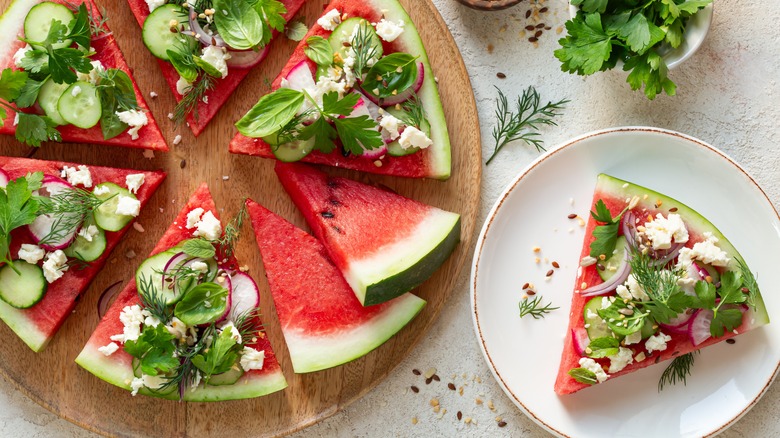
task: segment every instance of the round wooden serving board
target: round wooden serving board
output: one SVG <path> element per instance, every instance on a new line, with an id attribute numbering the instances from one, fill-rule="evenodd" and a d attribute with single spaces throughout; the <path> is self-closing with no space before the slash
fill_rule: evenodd
<path id="1" fill-rule="evenodd" d="M 200 137 L 196 139 L 185 126 L 177 128 L 165 116 L 174 108 L 174 100 L 152 55 L 143 47 L 141 32 L 124 0 L 99 1 L 106 9 L 110 26 L 172 150 L 149 160 L 138 150 L 90 145 L 46 144 L 34 152 L 34 158 L 63 160 L 79 163 L 141 169 L 164 169 L 169 176 L 138 219 L 145 231 L 130 230 L 47 349 L 36 355 L 0 322 L 0 372 L 37 403 L 80 426 L 105 435 L 130 436 L 257 436 L 280 435 L 299 430 L 331 415 L 366 393 L 385 377 L 424 336 L 450 294 L 472 247 L 478 208 L 481 177 L 480 135 L 476 107 L 468 75 L 458 50 L 443 20 L 429 0 L 401 0 L 420 31 L 437 78 L 452 141 L 452 177 L 447 181 L 415 180 L 345 172 L 338 173 L 369 182 L 385 185 L 406 196 L 462 215 L 462 241 L 453 255 L 434 276 L 414 292 L 429 303 L 413 322 L 377 350 L 358 360 L 333 369 L 309 374 L 294 374 L 264 276 L 261 258 L 248 225 L 238 246 L 238 259 L 246 263 L 261 289 L 265 327 L 288 380 L 289 388 L 263 398 L 215 403 L 181 403 L 141 396 L 131 397 L 129 393 L 104 382 L 73 363 L 98 321 L 96 304 L 102 290 L 117 281 L 127 282 L 199 183 L 207 181 L 223 218 L 232 217 L 248 196 L 306 230 L 305 223 L 276 179 L 272 160 L 228 154 L 228 143 L 236 131 L 233 125 L 269 89 L 268 85 L 285 63 L 297 43 L 280 37 L 272 43 L 270 56 L 248 76 Z M 25 156 L 32 151 L 9 136 L 0 137 L 0 155 Z M 324 0 L 309 0 L 299 15 L 308 26 L 314 23 L 324 7 Z M 176 133 L 184 138 L 177 147 L 171 143 Z M 131 260 L 125 256 L 130 250 L 138 255 Z M 3 11 L 11 0 L 0 0 Z M 152 99 L 147 96 L 154 90 L 160 96 Z"/>

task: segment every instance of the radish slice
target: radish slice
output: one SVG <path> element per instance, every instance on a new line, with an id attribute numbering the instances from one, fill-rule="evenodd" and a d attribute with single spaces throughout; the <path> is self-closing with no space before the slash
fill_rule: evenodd
<path id="1" fill-rule="evenodd" d="M 204 46 L 215 45 L 219 47 L 223 47 L 227 45 L 222 38 L 217 35 L 209 35 L 200 25 L 198 21 L 198 13 L 191 5 L 189 8 L 189 27 L 193 34 Z"/>
<path id="2" fill-rule="evenodd" d="M 175 280 L 176 275 L 175 270 L 185 262 L 188 256 L 183 252 L 179 252 L 172 256 L 165 265 L 163 271 L 161 288 L 166 289 L 166 283 L 173 281 L 175 289 L 177 286 Z M 178 296 L 178 290 L 174 290 L 174 294 Z"/>
<path id="3" fill-rule="evenodd" d="M 231 313 L 233 296 L 233 283 L 230 276 L 226 275 L 225 278 L 225 282 L 221 285 L 230 291 L 228 292 L 225 311 L 216 321 L 217 324 L 227 319 Z"/>
<path id="4" fill-rule="evenodd" d="M 69 246 L 78 232 L 79 226 L 76 226 L 66 234 L 59 236 L 53 239 L 49 237 L 53 229 L 64 220 L 72 220 L 79 216 L 73 213 L 67 213 L 58 215 L 49 215 L 47 214 L 38 216 L 31 224 L 27 226 L 28 230 L 38 244 L 46 250 L 52 250 L 63 249 Z M 56 177 L 46 176 L 43 180 L 41 188 L 34 193 L 36 196 L 49 197 L 73 188 L 68 182 Z M 46 239 L 46 243 L 41 243 L 42 239 Z"/>
<path id="5" fill-rule="evenodd" d="M 688 330 L 689 339 L 694 346 L 698 346 L 699 345 L 711 337 L 710 329 L 712 320 L 714 315 L 713 311 L 708 309 L 704 309 L 699 311 L 691 321 Z"/>
<path id="6" fill-rule="evenodd" d="M 287 83 L 286 87 L 297 91 L 312 90 L 315 88 L 315 83 L 314 76 L 307 62 L 303 60 L 290 70 L 286 78 Z"/>
<path id="7" fill-rule="evenodd" d="M 229 51 L 230 57 L 226 62 L 229 67 L 245 69 L 251 68 L 259 64 L 266 56 L 270 47 L 266 45 L 262 50 L 256 51 L 252 50 L 236 51 Z"/>
<path id="8" fill-rule="evenodd" d="M 423 62 L 419 62 L 417 65 L 418 69 L 417 74 L 417 78 L 414 84 L 410 87 L 394 96 L 392 96 L 382 99 L 372 95 L 371 93 L 365 93 L 366 96 L 374 103 L 383 107 L 390 107 L 404 102 L 409 99 L 420 90 L 424 82 L 425 76 L 425 70 Z"/>
<path id="9" fill-rule="evenodd" d="M 591 297 L 605 294 L 616 289 L 616 287 L 626 281 L 631 271 L 628 261 L 630 256 L 629 249 L 629 245 L 626 245 L 625 254 L 620 264 L 617 268 L 616 273 L 606 282 L 588 288 L 580 292 L 583 297 Z"/>
<path id="10" fill-rule="evenodd" d="M 660 324 L 665 330 L 677 333 L 685 333 L 689 330 L 689 326 L 691 319 L 700 311 L 696 311 L 691 313 L 683 312 L 679 314 L 674 318 L 673 318 L 666 324 Z"/>
<path id="11" fill-rule="evenodd" d="M 10 180 L 9 176 L 6 172 L 1 169 L 0 170 L 0 188 L 5 188 Z"/>
<path id="12" fill-rule="evenodd" d="M 587 330 L 583 328 L 578 328 L 576 329 L 572 329 L 571 332 L 574 347 L 577 352 L 580 356 L 584 356 L 586 348 L 590 345 L 590 339 L 587 333 Z"/>
<path id="13" fill-rule="evenodd" d="M 253 279 L 248 275 L 241 272 L 236 272 L 231 278 L 232 283 L 231 296 L 231 301 L 230 318 L 234 319 L 240 315 L 253 310 L 259 306 L 259 290 Z"/>

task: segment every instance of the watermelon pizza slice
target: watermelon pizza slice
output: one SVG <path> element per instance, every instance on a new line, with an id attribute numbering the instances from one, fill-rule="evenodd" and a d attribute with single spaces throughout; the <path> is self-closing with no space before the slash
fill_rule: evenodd
<path id="1" fill-rule="evenodd" d="M 92 0 L 75 3 L 65 1 L 15 0 L 0 18 L 0 66 L 3 91 L 0 95 L 0 134 L 14 134 L 19 141 L 36 147 L 46 140 L 112 145 L 166 151 L 168 147 L 136 84 L 113 35 Z"/>
<path id="2" fill-rule="evenodd" d="M 262 256 L 267 278 L 295 372 L 306 373 L 330 368 L 360 358 L 381 345 L 411 321 L 424 307 L 425 301 L 409 293 L 375 306 L 363 307 L 337 268 L 329 258 L 325 249 L 317 239 L 256 203 L 248 199 L 247 207 Z"/>
<path id="3" fill-rule="evenodd" d="M 677 200 L 643 187 L 601 173 L 598 178 L 573 295 L 568 335 L 565 340 L 560 367 L 555 384 L 556 394 L 568 394 L 666 360 L 689 361 L 693 352 L 769 323 L 769 317 L 754 275 L 732 243 L 710 222 L 695 211 Z"/>
<path id="4" fill-rule="evenodd" d="M 139 266 L 134 279 L 119 293 L 76 360 L 79 365 L 107 382 L 130 391 L 163 398 L 202 402 L 259 397 L 285 388 L 287 384 L 259 319 L 259 291 L 253 279 L 239 267 L 233 253 L 233 247 L 245 215 L 245 210 L 223 228 L 208 188 L 204 182 L 195 192 L 145 261 Z"/>
<path id="5" fill-rule="evenodd" d="M 148 172 L 19 158 L 0 157 L 0 210 L 0 318 L 35 352 L 41 351 L 53 337 L 75 305 L 77 299 L 101 269 L 115 246 L 165 177 L 163 172 Z"/>
<path id="6" fill-rule="evenodd" d="M 181 1 L 159 0 L 127 0 L 130 8 L 142 29 L 144 44 L 157 59 L 162 72 L 178 103 L 171 113 L 176 122 L 186 121 L 195 135 L 199 135 L 251 70 L 266 57 L 271 39 L 279 33 L 303 5 L 306 0 L 271 0 L 255 1 L 245 0 Z"/>
<path id="7" fill-rule="evenodd" d="M 312 166 L 300 163 L 285 163 L 277 162 L 276 171 L 283 186 L 305 218 L 317 238 L 323 243 L 331 259 L 341 272 L 360 302 L 365 306 L 380 304 L 402 295 L 423 283 L 445 262 L 460 241 L 460 215 L 406 198 L 385 188 L 379 188 L 344 178 L 331 177 Z"/>
<path id="8" fill-rule="evenodd" d="M 230 144 L 231 152 L 273 158 L 288 162 L 298 160 L 376 173 L 407 177 L 447 179 L 451 172 L 451 151 L 447 126 L 436 82 L 424 47 L 416 28 L 404 9 L 396 0 L 333 0 L 296 49 L 286 66 L 272 84 L 274 92 L 263 97 L 236 125 L 239 131 Z"/>

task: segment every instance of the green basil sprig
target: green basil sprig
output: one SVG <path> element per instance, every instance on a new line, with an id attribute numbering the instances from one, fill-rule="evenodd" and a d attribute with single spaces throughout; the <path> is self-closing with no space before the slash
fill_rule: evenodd
<path id="1" fill-rule="evenodd" d="M 330 66 L 333 62 L 333 50 L 329 42 L 325 39 L 319 36 L 313 36 L 306 39 L 307 46 L 304 50 L 307 57 L 320 66 Z"/>
<path id="2" fill-rule="evenodd" d="M 216 283 L 208 282 L 197 285 L 186 293 L 176 305 L 174 309 L 174 315 L 188 326 L 195 326 L 212 322 L 224 314 L 227 306 L 227 300 L 228 290 Z"/>
<path id="3" fill-rule="evenodd" d="M 235 124 L 240 133 L 246 136 L 255 138 L 268 136 L 278 131 L 284 126 L 292 120 L 300 109 L 304 101 L 304 94 L 298 91 L 286 88 L 280 88 L 272 93 L 263 96 L 257 104 L 243 117 Z"/>
<path id="4" fill-rule="evenodd" d="M 400 52 L 387 55 L 375 63 L 368 72 L 362 86 L 363 90 L 380 98 L 387 98 L 400 93 L 408 89 L 416 82 L 418 75 L 418 69 L 416 63 L 416 58 L 409 54 Z"/>

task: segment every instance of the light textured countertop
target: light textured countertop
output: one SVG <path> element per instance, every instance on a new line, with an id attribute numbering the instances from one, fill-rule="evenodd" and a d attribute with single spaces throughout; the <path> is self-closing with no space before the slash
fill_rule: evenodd
<path id="1" fill-rule="evenodd" d="M 552 52 L 558 45 L 556 31 L 568 17 L 563 1 L 546 1 L 549 10 L 540 19 L 553 28 L 539 38 L 538 48 L 528 42 L 524 27 L 539 21 L 524 18 L 532 0 L 502 12 L 487 13 L 471 10 L 451 0 L 434 0 L 455 38 L 469 70 L 478 105 L 483 136 L 483 156 L 488 157 L 492 149 L 491 129 L 494 119 L 495 84 L 513 98 L 529 85 L 535 85 L 545 100 L 571 99 L 559 126 L 541 131 L 548 147 L 587 131 L 623 125 L 650 125 L 679 131 L 699 138 L 724 150 L 754 176 L 776 206 L 780 204 L 780 86 L 780 58 L 777 51 L 780 46 L 780 1 L 718 0 L 711 31 L 699 52 L 670 74 L 679 87 L 677 97 L 662 96 L 651 102 L 628 88 L 622 71 L 607 72 L 585 79 L 562 73 Z M 458 433 L 470 436 L 542 437 L 548 434 L 515 408 L 492 378 L 474 336 L 468 294 L 469 265 L 464 268 L 455 293 L 426 338 L 388 378 L 360 400 L 330 418 L 297 434 L 301 437 L 338 436 L 453 436 Z M 0 378 L 0 436 L 93 436 L 42 408 L 17 391 L 12 384 Z M 520 144 L 509 145 L 492 164 L 484 169 L 479 227 L 500 192 L 520 170 L 539 155 L 535 150 Z M 774 384 L 754 409 L 721 436 L 780 436 L 780 421 L 775 413 L 780 409 L 780 387 Z M 412 368 L 424 372 L 434 366 L 442 381 L 426 385 L 423 377 L 412 374 Z M 456 420 L 456 411 L 476 420 L 476 425 Z M 440 419 L 430 404 L 437 397 L 444 415 Z M 465 387 L 463 396 L 447 388 L 448 382 Z M 501 416 L 507 425 L 501 429 L 497 426 L 496 416 Z M 408 389 L 412 384 L 420 388 L 419 394 Z M 498 71 L 506 74 L 506 79 L 497 78 Z"/>

